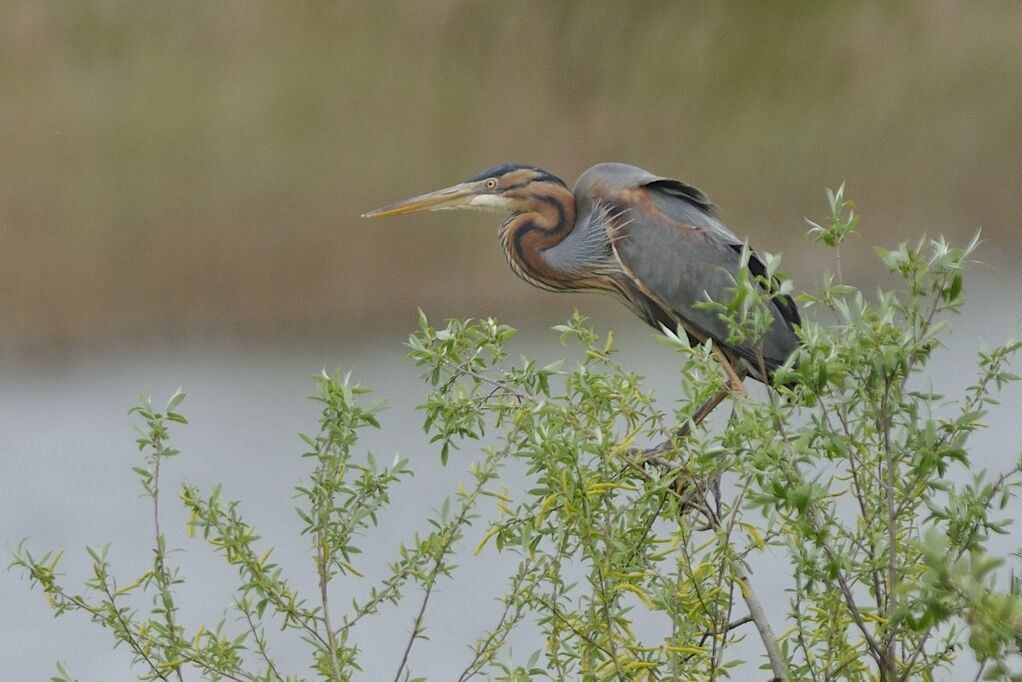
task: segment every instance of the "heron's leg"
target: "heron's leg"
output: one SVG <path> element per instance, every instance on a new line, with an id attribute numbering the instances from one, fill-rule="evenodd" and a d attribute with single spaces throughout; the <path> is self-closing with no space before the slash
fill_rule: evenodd
<path id="1" fill-rule="evenodd" d="M 676 430 L 673 439 L 669 439 L 658 445 L 642 452 L 647 456 L 654 456 L 663 454 L 671 449 L 673 442 L 687 437 L 695 426 L 699 425 L 703 421 L 729 396 L 735 396 L 748 397 L 743 381 L 744 372 L 737 369 L 727 356 L 715 344 L 712 348 L 717 355 L 724 370 L 728 377 L 725 388 L 719 391 L 697 408 L 690 420 Z"/>
<path id="2" fill-rule="evenodd" d="M 679 465 L 667 461 L 664 456 L 675 448 L 679 441 L 684 439 L 728 397 L 748 397 L 743 382 L 744 372 L 735 366 L 723 351 L 713 344 L 712 349 L 716 354 L 727 376 L 726 387 L 720 390 L 698 407 L 689 420 L 675 431 L 674 436 L 651 448 L 633 451 L 641 456 L 644 461 L 669 470 Z M 719 514 L 719 475 L 702 494 L 703 502 L 708 518 L 713 514 L 708 505 L 707 493 L 712 491 L 717 502 Z M 685 486 L 680 479 L 676 493 L 680 497 L 684 490 Z M 685 496 L 691 498 L 695 491 L 691 491 Z M 732 409 L 732 420 L 735 413 Z"/>
<path id="3" fill-rule="evenodd" d="M 652 459 L 660 456 L 672 450 L 676 442 L 686 438 L 691 432 L 693 428 L 697 426 L 703 421 L 732 393 L 728 387 L 716 393 L 698 407 L 689 420 L 674 432 L 674 436 L 653 447 L 641 451 L 640 454 L 647 459 Z"/>
<path id="4" fill-rule="evenodd" d="M 709 416 L 732 392 L 730 388 L 719 391 L 701 405 L 699 407 L 688 421 L 675 432 L 677 438 L 683 438 L 690 434 L 693 427 L 697 426 Z"/>
<path id="5" fill-rule="evenodd" d="M 641 450 L 637 448 L 629 450 L 630 455 L 638 457 L 638 463 L 631 463 L 625 467 L 641 468 L 645 465 L 651 465 L 660 469 L 665 473 L 676 471 L 684 465 L 667 456 L 691 433 L 692 429 L 703 421 L 728 397 L 734 395 L 729 386 L 716 393 L 697 408 L 690 419 L 675 431 L 674 435 L 654 447 Z M 711 529 L 719 517 L 720 507 L 719 475 L 709 482 L 692 478 L 688 473 L 680 472 L 670 491 L 677 498 L 680 510 L 695 509 L 706 519 L 706 523 L 700 529 Z M 716 503 L 711 507 L 711 494 Z"/>
<path id="6" fill-rule="evenodd" d="M 736 367 L 727 356 L 716 346 L 712 346 L 727 376 L 726 386 L 700 405 L 689 420 L 675 431 L 674 436 L 652 448 L 642 450 L 641 454 L 645 461 L 670 470 L 673 463 L 668 463 L 663 456 L 671 451 L 680 441 L 684 439 L 728 397 L 748 397 L 743 383 L 744 371 Z M 701 496 L 704 513 L 711 524 L 714 513 L 719 516 L 720 510 L 720 476 L 719 474 L 706 486 L 702 486 L 702 493 L 697 485 L 695 490 L 690 488 L 686 494 L 686 484 L 680 478 L 674 493 L 681 498 L 684 493 L 685 499 L 691 499 L 695 495 Z M 708 492 L 713 494 L 716 510 L 710 509 Z M 733 407 L 729 421 L 729 426 L 735 417 L 735 410 Z"/>
<path id="7" fill-rule="evenodd" d="M 747 392 L 744 386 L 743 380 L 745 372 L 739 371 L 727 356 L 718 346 L 714 344 L 711 349 L 717 356 L 728 378 L 727 384 L 731 392 L 736 396 L 747 397 Z"/>

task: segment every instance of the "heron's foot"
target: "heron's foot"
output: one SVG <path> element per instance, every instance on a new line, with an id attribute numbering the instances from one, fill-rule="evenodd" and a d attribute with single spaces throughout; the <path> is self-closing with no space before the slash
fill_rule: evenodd
<path id="1" fill-rule="evenodd" d="M 729 379 L 726 386 L 729 394 L 734 398 L 748 398 L 748 392 L 743 382 L 739 379 L 735 381 Z"/>

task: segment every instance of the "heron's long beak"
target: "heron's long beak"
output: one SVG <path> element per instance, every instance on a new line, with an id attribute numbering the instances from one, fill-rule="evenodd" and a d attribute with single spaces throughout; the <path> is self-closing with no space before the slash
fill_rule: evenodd
<path id="1" fill-rule="evenodd" d="M 363 218 L 383 217 L 429 210 L 455 209 L 469 206 L 477 195 L 481 182 L 467 182 L 393 203 L 363 214 Z"/>

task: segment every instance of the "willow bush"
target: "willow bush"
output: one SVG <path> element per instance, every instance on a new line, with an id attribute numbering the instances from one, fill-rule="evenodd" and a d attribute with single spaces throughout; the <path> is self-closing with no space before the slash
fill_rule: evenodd
<path id="1" fill-rule="evenodd" d="M 387 604 L 410 600 L 414 616 L 393 654 L 393 680 L 414 680 L 412 647 L 425 648 L 431 593 L 457 582 L 456 551 L 499 551 L 512 566 L 496 622 L 466 647 L 450 678 L 643 680 L 749 678 L 749 665 L 761 664 L 763 680 L 925 680 L 938 678 L 968 648 L 987 679 L 1021 679 L 1022 598 L 986 545 L 991 535 L 1007 531 L 1022 467 L 980 474 L 969 442 L 1000 387 L 1016 378 L 1006 368 L 1017 340 L 979 353 L 975 382 L 951 397 L 929 390 L 926 368 L 963 301 L 963 273 L 976 243 L 959 250 L 938 239 L 876 252 L 902 285 L 870 297 L 826 273 L 818 293 L 801 296 L 803 350 L 775 376 L 776 389 L 763 398 L 733 396 L 727 425 L 692 422 L 699 406 L 725 384 L 712 351 L 667 330 L 660 340 L 675 349 L 685 398 L 669 408 L 656 402 L 636 374 L 616 360 L 612 334 L 600 335 L 578 314 L 556 330 L 582 359 L 545 365 L 511 357 L 505 346 L 516 330 L 492 320 L 452 321 L 439 329 L 423 318 L 409 342 L 411 359 L 425 374 L 424 424 L 442 464 L 471 462 L 469 480 L 396 549 L 387 575 L 364 576 L 359 567 L 362 551 L 389 551 L 373 542 L 373 528 L 411 468 L 404 458 L 385 468 L 358 450 L 360 430 L 378 427 L 379 403 L 368 403 L 367 390 L 343 374 L 318 376 L 319 432 L 303 438 L 308 473 L 296 488 L 318 590 L 303 594 L 273 559 L 271 547 L 243 517 L 244 503 L 187 484 L 176 493 L 191 515 L 190 527 L 240 576 L 224 620 L 189 631 L 180 624 L 178 598 L 189 585 L 177 571 L 160 528 L 160 471 L 175 454 L 168 427 L 185 423 L 178 393 L 159 411 L 146 402 L 133 410 L 144 424 L 138 443 L 146 462 L 136 470 L 155 516 L 152 566 L 129 580 L 117 578 L 104 549 L 89 548 L 94 575 L 80 592 L 66 586 L 59 571 L 60 552 L 36 555 L 23 542 L 12 559 L 58 614 L 84 613 L 133 653 L 135 672 L 142 680 L 345 680 L 359 677 L 361 654 L 350 634 Z M 739 336 L 761 332 L 765 288 L 739 280 L 733 302 L 713 305 Z M 793 577 L 785 609 L 765 610 L 755 590 L 755 573 L 768 549 Z M 856 216 L 840 191 L 831 195 L 831 219 L 811 232 L 834 249 L 855 228 Z M 282 630 L 296 631 L 308 646 L 309 669 L 282 671 L 274 657 L 274 642 Z M 530 630 L 542 644 L 532 655 L 508 651 L 509 636 L 518 629 Z M 735 644 L 744 638 L 763 653 L 740 672 Z M 504 467 L 516 460 L 527 473 L 527 486 L 503 482 Z M 357 597 L 339 595 L 338 580 L 364 584 Z M 484 512 L 483 500 L 494 501 L 496 513 Z M 74 679 L 61 665 L 56 680 Z M 766 258 L 773 274 L 780 259 Z"/>

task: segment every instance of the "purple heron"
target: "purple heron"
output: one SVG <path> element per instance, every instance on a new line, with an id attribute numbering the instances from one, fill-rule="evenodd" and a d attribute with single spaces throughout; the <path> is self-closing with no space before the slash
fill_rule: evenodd
<path id="1" fill-rule="evenodd" d="M 793 327 L 801 323 L 798 309 L 790 296 L 776 292 L 777 281 L 766 282 L 766 265 L 752 252 L 745 266 L 769 291 L 770 328 L 757 343 L 728 344 L 728 326 L 717 313 L 697 304 L 708 299 L 722 303 L 733 299 L 736 275 L 742 264 L 743 241 L 720 221 L 714 207 L 704 193 L 691 185 L 622 163 L 601 163 L 586 170 L 570 190 L 561 179 L 539 168 L 518 164 L 499 165 L 454 186 L 400 201 L 366 213 L 363 217 L 381 217 L 426 210 L 475 209 L 508 214 L 497 233 L 513 272 L 531 284 L 552 291 L 599 291 L 612 293 L 653 328 L 682 329 L 694 344 L 711 339 L 733 391 L 742 392 L 741 380 L 745 375 L 768 384 L 774 370 L 783 364 L 799 345 Z"/>

